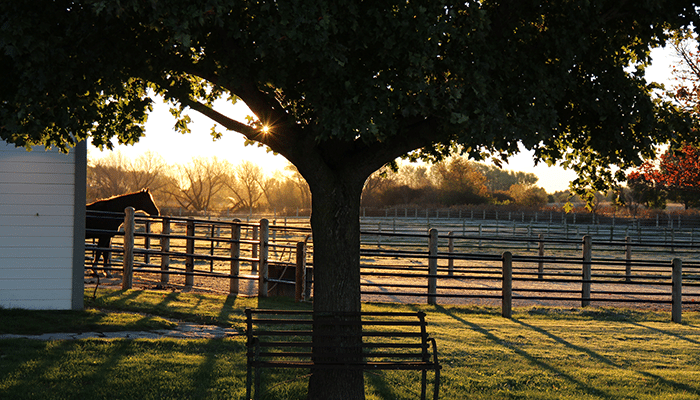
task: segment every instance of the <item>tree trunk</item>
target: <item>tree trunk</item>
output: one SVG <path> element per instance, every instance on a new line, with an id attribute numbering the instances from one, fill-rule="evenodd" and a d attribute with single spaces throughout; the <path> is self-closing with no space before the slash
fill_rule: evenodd
<path id="1" fill-rule="evenodd" d="M 335 359 L 341 352 L 344 357 L 348 356 L 361 358 L 361 328 L 334 323 L 322 323 L 323 317 L 337 317 L 339 312 L 360 312 L 360 280 L 359 257 L 360 243 L 359 202 L 363 182 L 357 183 L 358 179 L 337 173 L 331 181 L 327 179 L 321 184 L 314 185 L 313 178 L 309 182 L 312 189 L 312 210 L 311 223 L 313 231 L 314 253 L 313 258 L 314 290 L 314 306 L 315 318 L 321 322 L 314 326 L 314 342 L 318 347 L 314 351 L 314 360 Z M 362 370 L 332 369 L 319 369 L 313 370 L 309 385 L 308 400 L 364 400 L 364 382 Z"/>

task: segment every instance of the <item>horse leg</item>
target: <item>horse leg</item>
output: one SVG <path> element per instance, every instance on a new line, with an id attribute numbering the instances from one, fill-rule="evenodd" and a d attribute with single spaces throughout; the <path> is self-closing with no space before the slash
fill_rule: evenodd
<path id="1" fill-rule="evenodd" d="M 105 269 L 105 276 L 111 278 L 112 276 L 111 270 L 109 268 L 112 266 L 108 265 L 111 260 L 111 252 L 108 250 L 100 250 L 103 260 L 103 265 Z M 101 237 L 98 242 L 98 247 L 104 249 L 110 248 L 111 242 L 111 237 Z"/>
<path id="2" fill-rule="evenodd" d="M 102 251 L 98 250 L 95 250 L 94 253 L 94 258 L 91 266 L 92 270 L 92 276 L 98 276 L 98 273 L 96 269 L 99 259 L 102 255 Z"/>
<path id="3" fill-rule="evenodd" d="M 96 269 L 98 262 L 99 264 L 99 259 L 102 254 L 103 253 L 99 250 L 95 249 L 92 250 L 93 256 L 93 260 L 91 266 L 92 272 L 92 276 L 97 277 L 98 273 Z M 95 243 L 95 238 L 92 239 L 92 244 L 94 247 L 98 247 L 99 245 Z"/>

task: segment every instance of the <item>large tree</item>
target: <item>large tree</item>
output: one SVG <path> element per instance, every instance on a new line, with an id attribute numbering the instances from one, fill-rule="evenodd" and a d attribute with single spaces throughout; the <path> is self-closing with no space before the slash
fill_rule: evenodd
<path id="1" fill-rule="evenodd" d="M 312 223 L 314 243 L 315 311 L 360 310 L 359 271 L 359 200 L 364 181 L 374 171 L 402 155 L 435 161 L 457 149 L 478 160 L 492 153 L 503 158 L 517 151 L 519 144 L 534 151 L 536 158 L 552 164 L 559 160 L 580 174 L 577 184 L 600 188 L 616 179 L 609 165 L 627 166 L 652 153 L 652 144 L 673 139 L 671 132 L 683 132 L 685 120 L 676 117 L 672 105 L 651 98 L 652 89 L 642 78 L 650 46 L 662 45 L 669 33 L 698 21 L 693 0 L 608 1 L 490 0 L 457 2 L 389 0 L 358 1 L 328 0 L 149 0 L 7 0 L 0 4 L 0 137 L 19 146 L 46 145 L 65 149 L 91 136 L 94 145 L 110 147 L 111 137 L 128 144 L 139 139 L 155 92 L 172 104 L 178 130 L 187 131 L 187 108 L 198 111 L 225 127 L 286 157 L 308 182 L 312 195 Z M 310 399 L 363 399 L 362 374 L 339 371 L 315 371 L 310 381 Z M 243 124 L 216 110 L 213 101 L 220 98 L 245 101 L 258 119 Z"/>

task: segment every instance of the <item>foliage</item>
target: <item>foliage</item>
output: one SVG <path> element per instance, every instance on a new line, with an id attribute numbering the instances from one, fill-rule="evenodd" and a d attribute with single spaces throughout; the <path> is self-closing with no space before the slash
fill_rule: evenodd
<path id="1" fill-rule="evenodd" d="M 536 207 L 545 205 L 548 199 L 546 191 L 542 188 L 524 184 L 513 184 L 508 191 L 509 197 L 512 198 L 514 203 L 529 207 Z"/>
<path id="2" fill-rule="evenodd" d="M 699 95 L 700 85 L 700 57 L 697 51 L 697 40 L 692 37 L 679 36 L 671 44 L 680 59 L 678 64 L 673 66 L 673 74 L 676 79 L 677 83 L 673 88 L 672 94 L 677 101 L 687 110 L 697 115 L 700 113 L 700 99 Z"/>
<path id="3" fill-rule="evenodd" d="M 465 156 L 454 156 L 435 164 L 424 166 L 416 166 L 409 164 L 401 164 L 395 172 L 383 168 L 369 177 L 363 191 L 362 205 L 369 207 L 389 207 L 401 205 L 436 206 L 446 207 L 460 205 L 470 205 L 494 203 L 501 204 L 516 204 L 529 207 L 545 205 L 547 198 L 545 190 L 533 185 L 538 180 L 534 174 L 521 172 L 507 171 L 470 161 Z M 502 190 L 493 190 L 494 187 L 506 187 Z"/>
<path id="4" fill-rule="evenodd" d="M 492 191 L 507 191 L 512 185 L 519 184 L 530 186 L 536 185 L 538 179 L 534 173 L 530 173 L 519 171 L 504 170 L 498 166 L 488 165 L 481 163 L 477 163 L 476 168 L 486 177 L 488 188 Z"/>
<path id="5" fill-rule="evenodd" d="M 628 184 L 638 202 L 643 203 L 650 207 L 657 208 L 664 205 L 666 197 L 684 204 L 685 208 L 697 207 L 700 203 L 698 196 L 700 192 L 700 152 L 696 146 L 685 144 L 679 150 L 669 149 L 661 155 L 657 166 L 651 161 L 647 161 L 637 170 L 631 172 L 628 176 Z"/>
<path id="6" fill-rule="evenodd" d="M 664 208 L 667 199 L 683 203 L 686 209 L 700 205 L 698 198 L 700 191 L 700 152 L 695 141 L 680 142 L 667 148 L 658 159 L 652 158 L 645 161 L 640 167 L 628 174 L 628 186 L 630 190 L 627 199 L 631 208 L 636 204 L 644 204 L 648 207 L 657 208 Z M 700 114 L 700 57 L 697 52 L 697 39 L 689 34 L 684 35 L 678 34 L 671 43 L 676 53 L 679 57 L 679 63 L 673 67 L 673 73 L 677 83 L 669 95 L 686 110 L 696 116 Z"/>
<path id="7" fill-rule="evenodd" d="M 435 158 L 448 153 L 454 140 L 463 144 L 465 153 L 480 158 L 490 152 L 498 155 L 515 153 L 519 141 L 545 162 L 561 161 L 581 174 L 580 184 L 590 183 L 596 187 L 613 179 L 608 165 L 627 165 L 650 153 L 649 143 L 670 139 L 668 126 L 678 123 L 669 104 L 651 100 L 642 72 L 648 57 L 648 46 L 662 44 L 673 30 L 688 25 L 695 16 L 693 1 L 644 2 L 631 9 L 599 1 L 582 5 L 524 2 L 506 6 L 496 2 L 363 4 L 328 2 L 238 2 L 219 0 L 199 4 L 183 1 L 157 2 L 92 0 L 83 2 L 47 1 L 43 3 L 4 2 L 1 39 L 3 75 L 2 138 L 19 145 L 43 144 L 64 147 L 90 135 L 96 145 L 110 147 L 109 137 L 116 136 L 125 144 L 138 140 L 152 100 L 147 96 L 149 89 L 171 101 L 178 131 L 187 131 L 186 107 L 202 112 L 227 128 L 243 132 L 250 140 L 262 142 L 303 167 L 300 150 L 315 147 L 327 149 L 326 162 L 347 162 L 345 141 L 395 150 L 371 162 L 370 172 L 397 156 L 421 148 L 410 157 Z M 212 101 L 225 94 L 245 100 L 260 120 L 249 125 L 228 120 L 211 108 Z M 275 135 L 266 135 L 262 125 L 270 125 Z M 623 69 L 632 63 L 636 69 L 630 74 Z M 292 135 L 291 124 L 303 129 Z M 299 141 L 308 134 L 315 142 Z M 423 134 L 426 124 L 432 128 L 429 135 Z"/>
<path id="8" fill-rule="evenodd" d="M 440 190 L 440 199 L 444 205 L 478 204 L 486 202 L 488 190 L 486 186 L 486 177 L 472 166 L 469 161 L 462 157 L 452 157 L 435 165 L 430 169 L 435 178 L 437 188 Z"/>

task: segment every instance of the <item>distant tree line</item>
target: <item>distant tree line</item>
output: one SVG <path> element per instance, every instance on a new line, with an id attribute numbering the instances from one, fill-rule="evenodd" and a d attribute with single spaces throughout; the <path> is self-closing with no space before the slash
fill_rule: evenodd
<path id="1" fill-rule="evenodd" d="M 87 201 L 139 190 L 146 187 L 150 188 L 159 207 L 166 209 L 179 209 L 196 212 L 207 211 L 255 212 L 273 210 L 283 213 L 310 207 L 310 192 L 307 184 L 293 166 L 289 165 L 286 170 L 267 177 L 260 166 L 248 161 L 235 165 L 217 158 L 195 157 L 185 164 L 169 165 L 157 154 L 149 152 L 135 159 L 129 159 L 117 151 L 106 157 L 88 160 Z M 453 157 L 433 165 L 403 164 L 393 169 L 386 167 L 371 176 L 366 182 L 362 197 L 363 207 L 389 207 L 403 205 L 430 207 L 447 207 L 461 205 L 496 204 L 511 204 L 537 208 L 551 202 L 566 202 L 568 197 L 568 191 L 548 195 L 543 188 L 536 186 L 538 178 L 532 173 L 510 171 L 470 161 L 463 157 Z"/>
<path id="2" fill-rule="evenodd" d="M 436 164 L 426 165 L 403 164 L 395 168 L 386 167 L 376 172 L 367 180 L 362 196 L 362 206 L 367 207 L 390 207 L 404 205 L 433 206 L 447 207 L 462 205 L 497 204 L 513 204 L 531 207 L 539 207 L 556 200 L 549 196 L 544 189 L 535 185 L 538 179 L 533 173 L 507 171 L 494 166 L 474 162 L 462 157 L 456 156 Z"/>
<path id="3" fill-rule="evenodd" d="M 196 157 L 184 164 L 168 165 L 162 157 L 150 152 L 132 160 L 117 152 L 104 158 L 88 160 L 87 175 L 87 200 L 89 201 L 135 191 L 146 187 L 150 188 L 157 204 L 164 210 L 182 209 L 191 212 L 211 211 L 256 212 L 271 209 L 282 211 L 310 207 L 310 192 L 308 186 L 296 169 L 290 165 L 284 173 L 280 172 L 272 176 L 266 176 L 260 166 L 248 161 L 235 165 L 227 161 L 216 158 Z"/>

